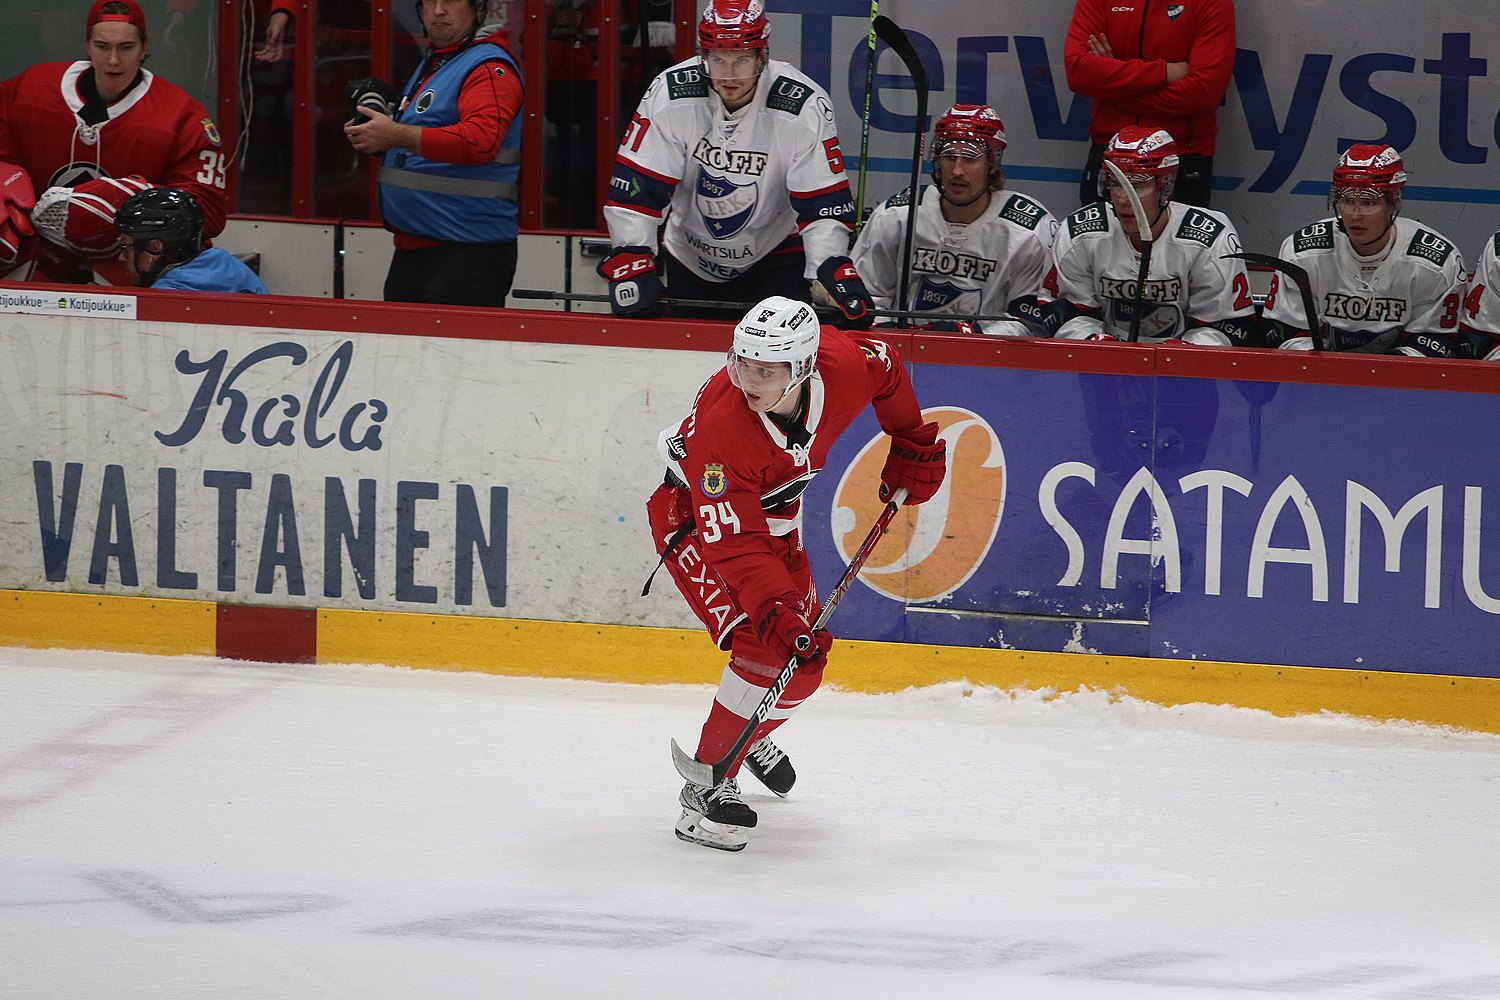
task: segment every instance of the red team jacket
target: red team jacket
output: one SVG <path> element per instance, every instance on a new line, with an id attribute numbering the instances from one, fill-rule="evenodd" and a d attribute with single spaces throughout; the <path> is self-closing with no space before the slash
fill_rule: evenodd
<path id="1" fill-rule="evenodd" d="M 1095 104 L 1089 130 L 1092 142 L 1103 145 L 1124 126 L 1136 124 L 1166 129 L 1176 140 L 1181 153 L 1213 155 L 1217 133 L 1216 114 L 1233 70 L 1236 46 L 1234 0 L 1077 0 L 1064 49 L 1067 82 L 1074 92 L 1094 98 Z M 1086 42 L 1092 33 L 1108 39 L 1115 59 L 1091 55 Z M 1189 75 L 1166 84 L 1167 62 L 1189 62 Z"/>
<path id="2" fill-rule="evenodd" d="M 798 447 L 768 418 L 751 410 L 723 368 L 704 384 L 690 413 L 675 430 L 663 435 L 663 447 L 674 473 L 686 482 L 704 558 L 730 590 L 738 606 L 756 619 L 774 601 L 800 606 L 805 597 L 789 569 L 788 543 L 800 554 L 801 495 L 812 478 L 824 466 L 830 447 L 866 407 L 872 404 L 881 427 L 892 435 L 909 435 L 924 423 L 916 396 L 895 349 L 871 335 L 857 338 L 825 326 L 822 330 L 816 371 L 809 381 L 805 426 L 812 440 Z"/>
<path id="3" fill-rule="evenodd" d="M 37 64 L 0 84 L 0 162 L 15 163 L 28 171 L 37 195 L 53 185 L 71 186 L 101 176 L 121 177 L 136 174 L 153 184 L 185 189 L 203 208 L 206 239 L 219 234 L 224 226 L 227 161 L 217 128 L 205 109 L 182 89 L 144 69 L 144 79 L 108 108 L 109 118 L 96 127 L 86 127 L 74 113 L 84 105 L 76 83 L 91 64 L 81 61 Z"/>

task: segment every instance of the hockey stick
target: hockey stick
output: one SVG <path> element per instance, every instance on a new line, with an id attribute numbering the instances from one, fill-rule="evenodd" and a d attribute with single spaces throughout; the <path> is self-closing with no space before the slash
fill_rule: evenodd
<path id="1" fill-rule="evenodd" d="M 909 302 L 909 284 L 913 249 L 916 212 L 921 193 L 918 181 L 925 135 L 928 98 L 928 82 L 925 69 L 905 33 L 889 18 L 879 14 L 873 21 L 874 31 L 903 61 L 913 81 L 917 96 L 917 110 L 910 182 L 910 190 L 900 283 L 898 287 L 898 313 L 906 313 Z M 902 316 L 898 321 L 898 326 L 905 328 L 908 324 Z"/>
<path id="2" fill-rule="evenodd" d="M 721 760 L 712 764 L 699 761 L 682 750 L 674 738 L 671 742 L 671 751 L 676 768 L 685 780 L 701 786 L 714 787 L 721 783 L 751 740 L 756 730 L 779 700 L 799 667 L 797 656 L 792 655 L 756 707 L 743 730 Z M 898 488 L 855 553 L 839 581 L 827 598 L 811 627 L 813 633 L 824 628 L 876 545 L 886 532 L 899 507 L 908 498 L 906 488 Z"/>
<path id="3" fill-rule="evenodd" d="M 1321 342 L 1321 323 L 1318 315 L 1316 299 L 1312 291 L 1309 276 L 1306 270 L 1295 263 L 1270 255 L 1252 252 L 1241 252 L 1222 255 L 1231 258 L 1237 258 L 1267 266 L 1290 277 L 1296 285 L 1303 304 L 1310 340 L 1315 351 L 1328 349 Z"/>
<path id="4" fill-rule="evenodd" d="M 1012 314 L 939 314 L 932 311 L 886 309 L 877 307 L 870 310 L 874 315 L 895 318 L 943 320 L 958 322 L 976 322 L 1019 319 Z M 610 295 L 599 293 L 573 293 L 535 289 L 512 289 L 508 296 L 512 298 L 574 302 L 605 303 L 612 301 Z M 742 313 L 753 307 L 756 303 L 727 302 L 707 300 L 677 299 L 665 297 L 657 300 L 663 304 L 694 308 L 708 308 L 725 311 L 738 311 Z M 815 311 L 822 317 L 830 317 L 838 314 L 836 309 L 814 306 Z"/>
<path id="5" fill-rule="evenodd" d="M 1147 222 L 1142 204 L 1133 186 L 1121 168 L 1106 158 L 1104 165 L 1112 173 L 1127 195 L 1137 224 L 1138 235 L 1141 242 L 1140 261 L 1135 289 L 1133 313 L 1128 336 L 1129 343 L 1138 341 L 1145 299 L 1145 285 L 1148 277 L 1154 237 L 1153 224 Z"/>
<path id="6" fill-rule="evenodd" d="M 860 159 L 856 201 L 856 215 L 854 229 L 856 235 L 860 230 L 864 220 L 866 169 L 869 146 L 870 120 L 877 41 L 875 22 L 878 16 L 878 0 L 871 0 L 870 9 L 870 28 L 868 38 L 868 48 L 864 95 L 864 107 Z"/>

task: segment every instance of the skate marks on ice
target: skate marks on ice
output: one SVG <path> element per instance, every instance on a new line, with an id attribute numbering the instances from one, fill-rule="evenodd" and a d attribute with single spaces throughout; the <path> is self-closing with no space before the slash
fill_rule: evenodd
<path id="1" fill-rule="evenodd" d="M 319 937 L 337 952 L 339 937 L 353 954 L 355 939 L 401 938 L 407 941 L 458 942 L 507 949 L 580 952 L 573 960 L 587 962 L 589 952 L 660 953 L 662 961 L 736 959 L 765 964 L 766 970 L 789 962 L 821 967 L 856 966 L 865 971 L 981 972 L 1005 968 L 1039 984 L 1055 982 L 1055 996 L 1066 995 L 1065 981 L 1145 986 L 1171 991 L 1155 995 L 1244 994 L 1312 998 L 1357 995 L 1374 1000 L 1475 1000 L 1500 996 L 1500 968 L 1455 977 L 1450 970 L 1377 961 L 1312 964 L 1290 974 L 1264 975 L 1255 970 L 1287 965 L 1280 957 L 1225 954 L 1185 947 L 1116 952 L 1069 941 L 996 935 L 919 932 L 875 926 L 775 926 L 749 921 L 550 907 L 496 906 L 387 923 L 360 916 L 361 902 L 335 895 L 300 891 L 200 892 L 181 884 L 184 880 L 146 871 L 88 871 L 75 876 L 82 895 L 25 899 L 0 897 L 0 914 L 27 909 L 124 907 L 147 921 L 220 927 L 295 918 L 304 931 L 311 916 L 325 925 Z M 253 948 L 256 940 L 247 938 L 238 947 Z"/>

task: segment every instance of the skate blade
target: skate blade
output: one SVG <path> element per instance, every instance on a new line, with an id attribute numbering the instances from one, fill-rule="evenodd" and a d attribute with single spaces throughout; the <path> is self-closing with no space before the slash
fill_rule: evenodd
<path id="1" fill-rule="evenodd" d="M 677 838 L 686 842 L 728 852 L 742 851 L 748 843 L 748 839 L 742 831 L 747 828 L 713 823 L 696 811 L 684 809 L 674 829 Z"/>

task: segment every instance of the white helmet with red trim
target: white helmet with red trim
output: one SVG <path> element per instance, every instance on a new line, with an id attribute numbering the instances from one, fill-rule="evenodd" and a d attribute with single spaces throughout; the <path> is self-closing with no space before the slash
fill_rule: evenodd
<path id="1" fill-rule="evenodd" d="M 1104 153 L 1104 160 L 1115 164 L 1128 177 L 1133 179 L 1148 178 L 1156 182 L 1162 205 L 1170 201 L 1175 185 L 1179 161 L 1175 140 L 1166 130 L 1139 126 L 1127 126 L 1112 137 Z M 1099 190 L 1101 198 L 1108 199 L 1107 188 L 1113 180 L 1113 174 L 1104 167 L 1099 173 Z"/>
<path id="2" fill-rule="evenodd" d="M 1344 192 L 1374 192 L 1384 196 L 1393 210 L 1392 218 L 1400 210 L 1403 191 L 1407 178 L 1402 157 L 1392 146 L 1380 144 L 1360 143 L 1352 146 L 1341 155 L 1333 172 L 1329 195 L 1330 207 L 1335 219 L 1340 219 L 1336 203 Z"/>
<path id="3" fill-rule="evenodd" d="M 735 326 L 729 360 L 730 375 L 733 382 L 735 358 L 740 358 L 767 363 L 785 363 L 790 365 L 791 382 L 788 391 L 810 375 L 814 371 L 820 340 L 821 326 L 816 314 L 808 303 L 781 296 L 771 296 L 754 305 Z"/>

